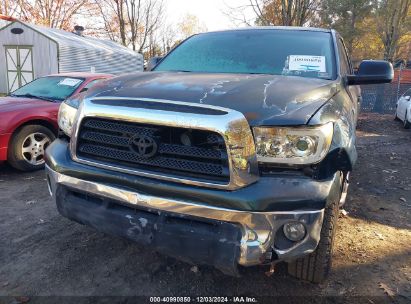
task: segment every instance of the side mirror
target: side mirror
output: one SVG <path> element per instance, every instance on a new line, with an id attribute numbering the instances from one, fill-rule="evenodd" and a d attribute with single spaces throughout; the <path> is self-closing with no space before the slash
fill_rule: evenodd
<path id="1" fill-rule="evenodd" d="M 347 75 L 348 85 L 372 84 L 389 83 L 393 80 L 394 74 L 393 66 L 390 62 L 378 60 L 363 60 L 360 65 L 357 74 L 353 75 Z"/>
<path id="2" fill-rule="evenodd" d="M 156 56 L 158 57 L 154 57 L 150 58 L 150 59 L 147 65 L 147 71 L 149 71 L 153 70 L 158 63 L 164 58 L 162 57 Z"/>
<path id="3" fill-rule="evenodd" d="M 410 101 L 411 100 L 411 96 L 405 96 L 405 100 L 408 101 Z"/>

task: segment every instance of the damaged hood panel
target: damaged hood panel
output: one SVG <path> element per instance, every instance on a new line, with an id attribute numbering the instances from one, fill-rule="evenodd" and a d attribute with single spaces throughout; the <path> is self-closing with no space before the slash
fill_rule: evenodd
<path id="1" fill-rule="evenodd" d="M 245 115 L 251 126 L 264 125 L 302 125 L 307 123 L 314 113 L 336 93 L 336 83 L 330 80 L 277 75 L 219 74 L 175 72 L 147 72 L 127 75 L 111 79 L 102 86 L 97 86 L 89 92 L 87 97 L 124 97 L 161 99 L 194 103 L 205 104 L 233 109 L 241 112 Z"/>

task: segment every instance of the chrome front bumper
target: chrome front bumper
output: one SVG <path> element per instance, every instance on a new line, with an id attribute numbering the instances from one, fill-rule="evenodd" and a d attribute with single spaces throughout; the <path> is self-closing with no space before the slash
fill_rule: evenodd
<path id="1" fill-rule="evenodd" d="M 204 205 L 189 201 L 183 201 L 146 195 L 120 188 L 72 177 L 58 173 L 46 165 L 47 178 L 51 195 L 56 201 L 56 190 L 58 185 L 82 192 L 102 197 L 120 202 L 133 208 L 176 214 L 225 222 L 233 223 L 241 227 L 242 238 L 239 244 L 240 252 L 238 264 L 245 266 L 259 265 L 271 261 L 273 254 L 277 256 L 278 260 L 291 260 L 313 252 L 316 248 L 319 242 L 324 213 L 324 209 L 320 210 L 294 211 L 264 212 L 254 212 L 233 210 Z M 305 225 L 307 232 L 303 240 L 286 249 L 280 250 L 274 246 L 276 233 L 286 223 L 291 221 L 300 221 Z"/>

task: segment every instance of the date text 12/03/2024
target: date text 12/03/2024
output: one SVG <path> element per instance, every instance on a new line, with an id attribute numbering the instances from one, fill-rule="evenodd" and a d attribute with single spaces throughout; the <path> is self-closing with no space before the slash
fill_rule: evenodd
<path id="1" fill-rule="evenodd" d="M 198 297 L 150 297 L 150 303 L 258 303 L 258 300 L 254 297 L 239 296 L 229 297 L 206 297 L 200 296 Z"/>

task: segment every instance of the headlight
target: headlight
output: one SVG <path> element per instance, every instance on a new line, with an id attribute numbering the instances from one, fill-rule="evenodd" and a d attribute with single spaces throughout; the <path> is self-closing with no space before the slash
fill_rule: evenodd
<path id="1" fill-rule="evenodd" d="M 79 94 L 72 98 L 69 98 L 64 101 L 64 103 L 76 109 L 78 109 L 82 98 L 81 98 L 83 94 Z"/>
<path id="2" fill-rule="evenodd" d="M 59 109 L 58 118 L 58 123 L 59 127 L 66 135 L 70 137 L 72 132 L 72 129 L 77 111 L 78 105 L 77 103 L 77 107 L 73 107 L 72 100 L 69 99 L 61 104 Z"/>
<path id="3" fill-rule="evenodd" d="M 333 123 L 331 122 L 321 126 L 311 127 L 257 127 L 253 129 L 255 139 L 257 158 L 260 163 L 271 163 L 297 165 L 301 165 L 314 164 L 319 162 L 325 157 L 329 150 L 331 144 L 333 133 Z"/>

